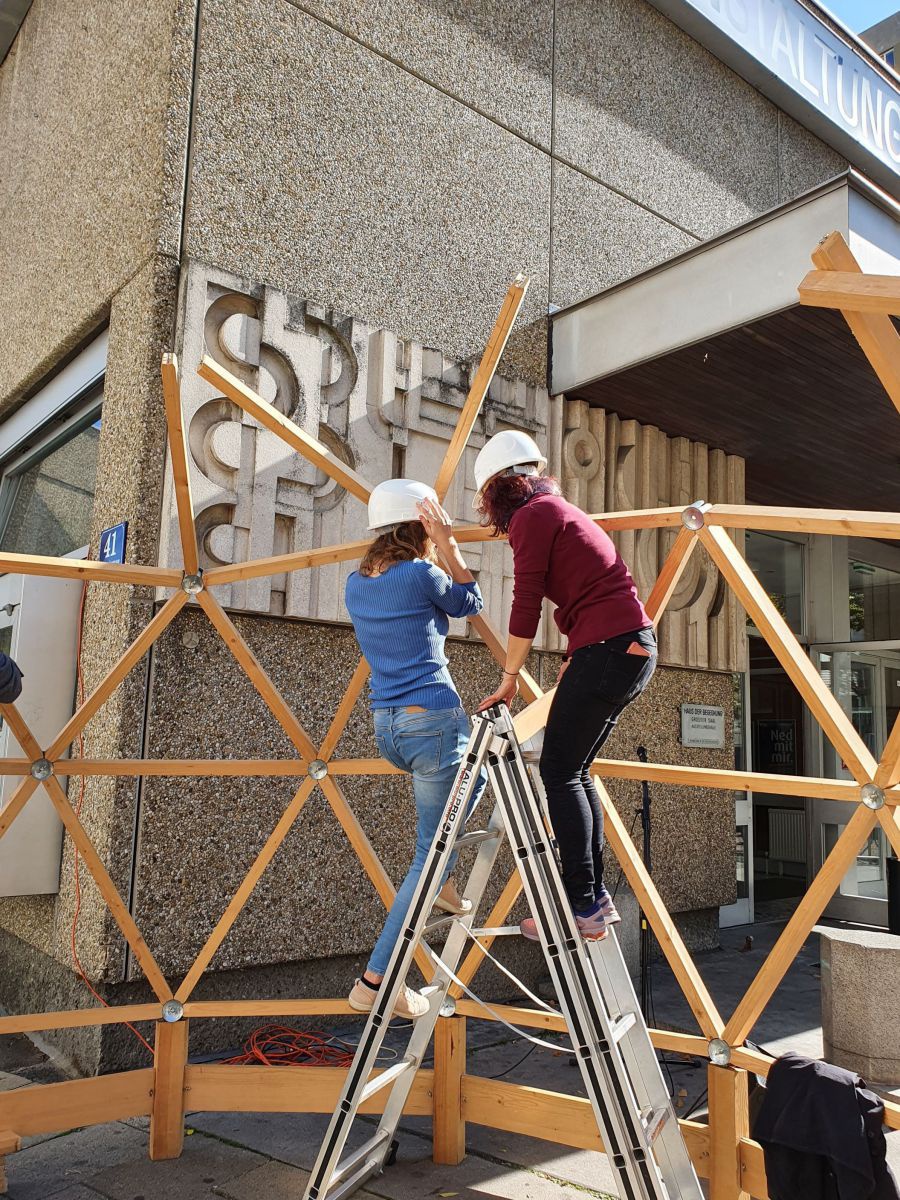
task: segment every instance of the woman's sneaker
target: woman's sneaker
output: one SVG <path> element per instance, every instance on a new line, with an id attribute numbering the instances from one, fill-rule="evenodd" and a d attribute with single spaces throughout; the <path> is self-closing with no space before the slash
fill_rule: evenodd
<path id="1" fill-rule="evenodd" d="M 414 1021 L 426 1014 L 429 1008 L 429 1002 L 426 997 L 404 985 L 399 994 L 394 1007 L 392 1016 Z M 357 979 L 347 999 L 352 1009 L 359 1012 L 369 1012 L 372 1008 L 378 992 L 364 983 L 361 979 Z"/>
<path id="2" fill-rule="evenodd" d="M 434 907 L 447 913 L 457 916 L 464 916 L 470 914 L 473 906 L 471 900 L 460 897 L 454 881 L 449 878 L 443 886 L 434 903 Z"/>
<path id="3" fill-rule="evenodd" d="M 584 940 L 601 940 L 608 936 L 607 923 L 601 911 L 589 917 L 583 917 L 576 915 L 576 922 Z M 520 924 L 520 933 L 526 938 L 533 941 L 539 941 L 539 936 L 534 919 L 529 917 L 524 919 Z"/>
<path id="4" fill-rule="evenodd" d="M 605 887 L 602 887 L 596 898 L 596 902 L 600 904 L 600 910 L 607 926 L 621 922 L 621 917 L 614 903 L 612 896 Z"/>

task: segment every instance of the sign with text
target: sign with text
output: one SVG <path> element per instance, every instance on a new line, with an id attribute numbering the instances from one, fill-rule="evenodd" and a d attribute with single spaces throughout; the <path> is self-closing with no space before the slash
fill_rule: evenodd
<path id="1" fill-rule="evenodd" d="M 900 88 L 891 69 L 832 21 L 826 19 L 799 0 L 652 0 L 653 4 L 765 94 L 870 174 L 890 186 L 900 172 Z"/>
<path id="2" fill-rule="evenodd" d="M 797 729 L 796 720 L 789 718 L 775 718 L 753 720 L 754 755 L 753 768 L 763 773 L 788 774 L 798 774 L 797 747 Z"/>
<path id="3" fill-rule="evenodd" d="M 681 741 L 684 746 L 721 749 L 725 747 L 725 708 L 718 706 L 683 704 L 681 708 Z"/>
<path id="4" fill-rule="evenodd" d="M 124 521 L 112 527 L 103 530 L 100 536 L 98 560 L 105 563 L 123 563 L 124 561 L 128 522 Z"/>

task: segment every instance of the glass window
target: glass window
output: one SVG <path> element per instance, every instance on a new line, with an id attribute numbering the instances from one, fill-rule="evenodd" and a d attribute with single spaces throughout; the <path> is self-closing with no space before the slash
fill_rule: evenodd
<path id="1" fill-rule="evenodd" d="M 68 430 L 62 440 L 54 439 L 7 470 L 3 479 L 2 506 L 0 510 L 0 550 L 12 553 L 25 553 L 57 556 L 64 555 L 89 543 L 97 469 L 100 422 L 96 407 L 85 419 Z"/>
<path id="2" fill-rule="evenodd" d="M 804 544 L 749 530 L 746 535 L 746 558 L 763 587 L 793 632 L 803 634 L 803 588 Z M 748 621 L 752 631 L 755 627 Z"/>
<path id="3" fill-rule="evenodd" d="M 900 571 L 894 571 L 852 559 L 849 564 L 849 594 L 851 641 L 878 641 L 900 638 Z"/>

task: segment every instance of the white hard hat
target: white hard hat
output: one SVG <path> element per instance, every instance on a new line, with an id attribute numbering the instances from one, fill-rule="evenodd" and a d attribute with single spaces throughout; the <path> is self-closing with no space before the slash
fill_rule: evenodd
<path id="1" fill-rule="evenodd" d="M 506 430 L 498 433 L 491 437 L 477 455 L 474 466 L 474 472 L 477 491 L 475 501 L 476 506 L 484 489 L 492 478 L 511 467 L 535 463 L 540 470 L 547 466 L 547 460 L 532 437 L 526 433 L 516 430 Z"/>
<path id="2" fill-rule="evenodd" d="M 391 479 L 378 484 L 371 492 L 368 503 L 368 527 L 369 531 L 382 529 L 404 522 L 418 519 L 417 503 L 427 498 L 438 503 L 437 494 L 432 487 L 411 479 Z"/>

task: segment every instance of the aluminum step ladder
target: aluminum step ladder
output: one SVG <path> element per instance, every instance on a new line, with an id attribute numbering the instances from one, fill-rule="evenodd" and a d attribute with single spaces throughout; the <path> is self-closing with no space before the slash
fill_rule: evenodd
<path id="1" fill-rule="evenodd" d="M 448 991 L 469 938 L 481 932 L 472 925 L 503 840 L 509 839 L 603 1144 L 626 1200 L 702 1200 L 702 1194 L 614 930 L 602 941 L 586 942 L 580 935 L 565 892 L 544 812 L 539 780 L 531 777 L 505 704 L 474 716 L 472 733 L 409 910 L 304 1193 L 304 1200 L 343 1200 L 385 1167 L 416 1072 L 424 1058 L 442 1009 L 451 1016 Z M 446 924 L 450 930 L 431 983 L 422 991 L 429 1001 L 429 1011 L 416 1021 L 405 1055 L 388 1069 L 373 1073 L 398 995 L 423 938 Z M 467 845 L 480 846 L 462 896 L 472 901 L 472 911 L 461 917 L 431 916 L 451 852 Z M 377 1130 L 361 1147 L 340 1159 L 360 1106 L 383 1089 L 390 1089 Z M 496 802 L 489 824 L 481 831 L 463 832 L 471 793 L 484 764 Z"/>

